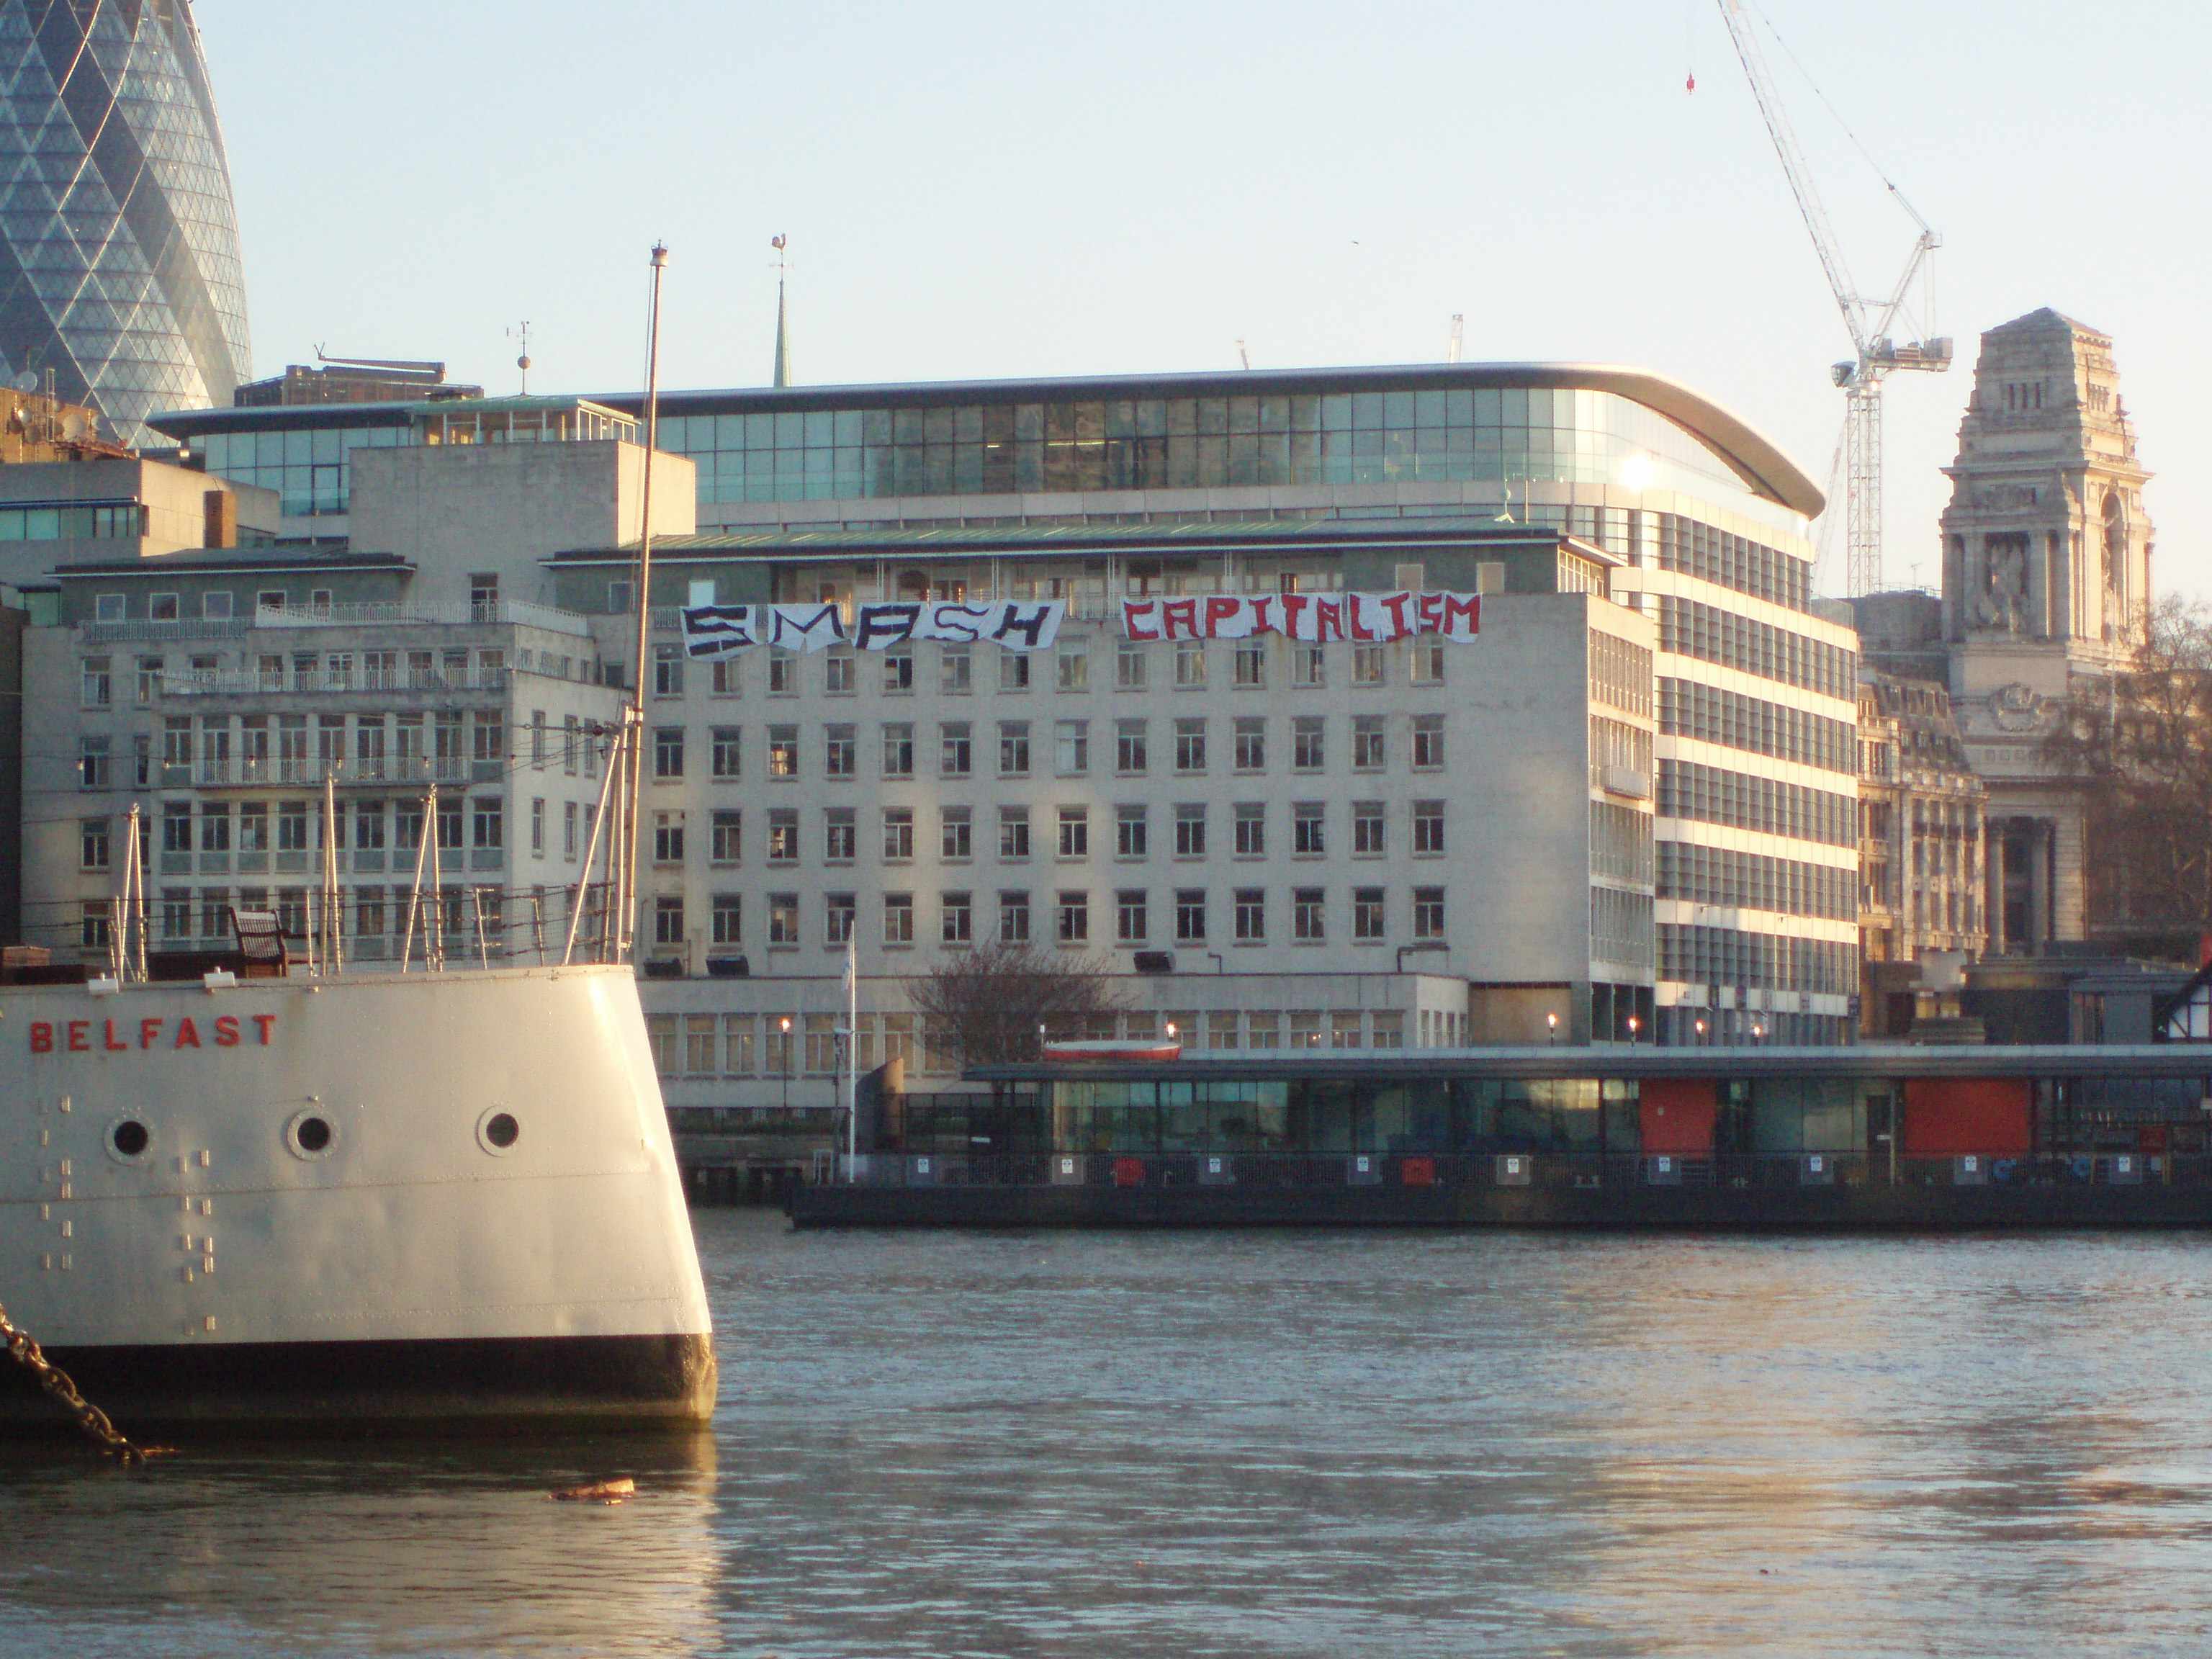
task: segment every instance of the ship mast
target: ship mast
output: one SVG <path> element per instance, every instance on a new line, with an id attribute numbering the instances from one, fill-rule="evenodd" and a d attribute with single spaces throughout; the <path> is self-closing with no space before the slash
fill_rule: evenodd
<path id="1" fill-rule="evenodd" d="M 613 960 L 629 960 L 635 953 L 646 686 L 650 647 L 653 463 L 658 427 L 658 352 L 660 299 L 668 249 L 658 241 L 652 249 L 643 462 L 638 563 L 633 593 L 636 623 L 633 689 L 617 752 L 623 774 L 617 837 L 609 850 L 616 857 L 614 932 L 610 945 Z"/>

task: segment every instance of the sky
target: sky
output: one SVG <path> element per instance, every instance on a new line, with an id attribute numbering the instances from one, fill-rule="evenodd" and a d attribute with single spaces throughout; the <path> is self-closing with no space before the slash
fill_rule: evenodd
<path id="1" fill-rule="evenodd" d="M 1713 0 L 1556 0 L 1543 5 L 1127 1 L 1110 8 L 1006 3 L 589 0 L 198 0 L 240 216 L 257 374 L 331 353 L 446 359 L 454 378 L 515 391 L 514 325 L 529 320 L 534 392 L 623 391 L 642 384 L 648 246 L 671 247 L 663 327 L 664 387 L 760 386 L 772 368 L 775 234 L 790 238 L 795 378 L 810 384 L 1234 368 L 1240 339 L 1259 368 L 1437 361 L 1461 313 L 1468 360 L 1629 362 L 1680 379 L 1752 422 L 1825 484 L 1843 416 L 1827 369 L 1850 345 Z M 2212 53 L 2212 9 L 2168 0 L 1760 0 L 1771 65 L 1858 289 L 1887 290 L 1904 266 L 1916 228 L 1883 189 L 1883 173 L 1944 237 L 1918 332 L 1954 336 L 1959 367 L 1888 381 L 1885 527 L 1890 582 L 1936 581 L 1938 519 L 1980 331 L 2046 304 L 2109 332 L 2146 466 L 2160 586 L 2212 598 L 2212 477 L 2185 461 L 2212 431 L 2202 384 L 2212 349 L 2200 299 L 2212 130 L 2198 68 Z M 1841 523 L 1822 586 L 1842 589 Z"/>

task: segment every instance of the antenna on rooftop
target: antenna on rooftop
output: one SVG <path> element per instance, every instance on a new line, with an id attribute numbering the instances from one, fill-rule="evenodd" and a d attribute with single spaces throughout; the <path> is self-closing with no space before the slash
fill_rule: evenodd
<path id="1" fill-rule="evenodd" d="M 520 395 L 527 397 L 527 375 L 532 365 L 529 352 L 530 322 L 526 319 L 517 326 L 506 331 L 507 337 L 517 341 L 519 352 L 516 363 L 520 374 Z"/>
<path id="2" fill-rule="evenodd" d="M 1448 337 L 1446 363 L 1457 364 L 1462 362 L 1463 342 L 1464 319 L 1463 313 L 1452 313 Z"/>
<path id="3" fill-rule="evenodd" d="M 1244 370 L 1249 371 L 1252 366 L 1245 339 L 1239 337 L 1236 343 L 1237 350 L 1242 366 Z"/>
<path id="4" fill-rule="evenodd" d="M 791 384 L 791 353 L 788 336 L 786 292 L 788 264 L 787 234 L 780 233 L 771 239 L 771 246 L 777 252 L 778 300 L 775 355 L 771 385 L 775 387 L 788 387 Z"/>

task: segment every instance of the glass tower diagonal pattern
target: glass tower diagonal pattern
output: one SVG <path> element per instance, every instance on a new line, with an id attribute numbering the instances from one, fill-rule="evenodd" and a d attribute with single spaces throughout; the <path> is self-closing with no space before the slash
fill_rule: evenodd
<path id="1" fill-rule="evenodd" d="M 242 269 L 227 162 L 190 0 L 0 0 L 0 379 L 52 374 L 59 397 L 94 405 L 126 444 L 145 441 L 144 417 L 155 410 L 226 403 L 251 370 Z"/>

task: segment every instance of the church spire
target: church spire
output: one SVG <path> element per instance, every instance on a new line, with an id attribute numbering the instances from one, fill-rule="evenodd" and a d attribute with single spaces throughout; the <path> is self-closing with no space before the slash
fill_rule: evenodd
<path id="1" fill-rule="evenodd" d="M 772 239 L 772 246 L 778 252 L 778 301 L 772 386 L 779 389 L 792 386 L 790 349 L 786 291 L 787 271 L 787 236 L 780 233 Z"/>

